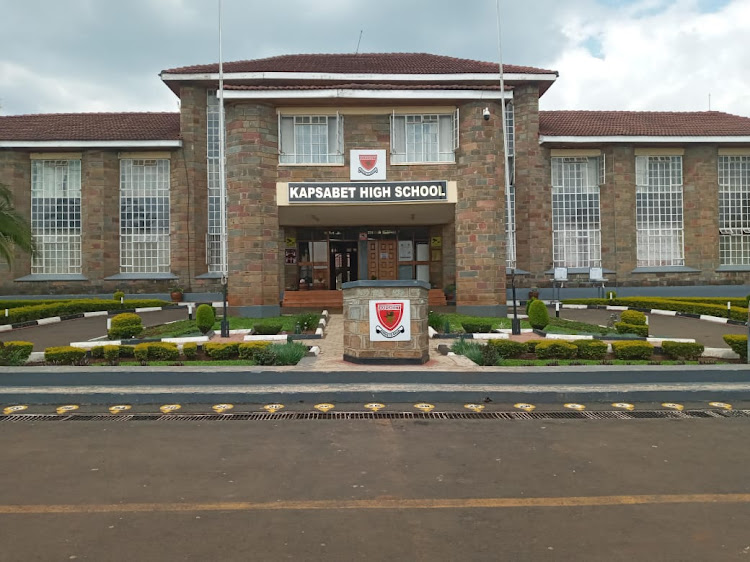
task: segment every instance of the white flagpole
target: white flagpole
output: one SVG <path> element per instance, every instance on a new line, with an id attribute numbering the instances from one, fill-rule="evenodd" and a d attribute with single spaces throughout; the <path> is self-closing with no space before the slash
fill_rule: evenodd
<path id="1" fill-rule="evenodd" d="M 222 276 L 221 280 L 223 292 L 223 312 L 221 324 L 221 337 L 229 337 L 228 306 L 228 251 L 227 208 L 227 196 L 225 150 L 225 121 L 223 67 L 222 36 L 222 0 L 218 0 L 219 16 L 219 99 L 219 159 L 220 181 L 220 202 L 221 258 Z"/>

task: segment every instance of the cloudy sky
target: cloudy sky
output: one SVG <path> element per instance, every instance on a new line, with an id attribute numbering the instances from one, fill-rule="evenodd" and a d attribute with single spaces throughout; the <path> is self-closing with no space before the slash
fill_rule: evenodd
<path id="1" fill-rule="evenodd" d="M 501 0 L 504 62 L 559 70 L 560 79 L 542 99 L 542 109 L 706 110 L 710 108 L 750 117 L 750 0 Z M 217 0 L 0 0 L 3 28 L 0 34 L 0 114 L 97 111 L 177 111 L 177 99 L 157 76 L 162 69 L 218 61 Z M 224 0 L 224 60 L 242 60 L 283 54 L 354 52 L 362 30 L 360 52 L 426 52 L 490 61 L 497 61 L 496 0 L 278 0 L 274 2 L 251 0 Z"/>

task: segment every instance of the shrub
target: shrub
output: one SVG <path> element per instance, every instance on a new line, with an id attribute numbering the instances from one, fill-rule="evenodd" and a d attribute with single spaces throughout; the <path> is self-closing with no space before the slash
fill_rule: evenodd
<path id="1" fill-rule="evenodd" d="M 583 359 L 601 360 L 605 358 L 608 347 L 606 343 L 600 340 L 592 339 L 582 339 L 571 342 L 578 348 L 577 357 Z"/>
<path id="2" fill-rule="evenodd" d="M 135 358 L 135 346 L 129 345 L 120 345 L 119 347 L 120 357 L 125 358 Z"/>
<path id="3" fill-rule="evenodd" d="M 6 324 L 19 323 L 49 317 L 59 316 L 63 317 L 79 314 L 84 312 L 105 311 L 113 311 L 122 309 L 119 301 L 98 299 L 75 299 L 77 300 L 37 301 L 30 303 L 26 301 L 24 306 L 16 306 L 10 310 L 8 316 L 0 315 L 0 324 Z M 158 307 L 171 304 L 165 301 L 153 299 L 127 300 L 127 305 L 132 308 L 143 307 Z"/>
<path id="4" fill-rule="evenodd" d="M 558 340 L 547 340 L 536 345 L 535 352 L 538 359 L 570 359 L 575 358 L 578 350 L 577 346 L 569 342 Z"/>
<path id="5" fill-rule="evenodd" d="M 608 300 L 617 298 L 617 293 L 614 291 L 609 290 L 611 291 L 606 291 L 605 296 L 606 299 Z"/>
<path id="6" fill-rule="evenodd" d="M 474 319 L 476 320 L 472 320 L 462 321 L 461 323 L 463 330 L 467 333 L 487 333 L 491 332 L 492 326 L 492 321 L 488 320 Z"/>
<path id="7" fill-rule="evenodd" d="M 445 316 L 433 311 L 428 311 L 428 325 L 435 330 L 439 332 L 443 331 L 445 326 L 446 320 Z"/>
<path id="8" fill-rule="evenodd" d="M 488 341 L 487 346 L 495 349 L 498 358 L 514 358 L 518 357 L 526 352 L 527 347 L 524 343 L 511 340 L 497 339 L 492 339 Z"/>
<path id="9" fill-rule="evenodd" d="M 108 337 L 113 340 L 118 339 L 129 339 L 138 335 L 143 331 L 142 320 L 136 313 L 122 313 L 113 317 L 111 321 L 111 327 L 108 333 Z"/>
<path id="10" fill-rule="evenodd" d="M 122 291 L 117 290 L 113 295 L 113 300 L 117 301 L 118 303 L 125 297 L 125 293 Z"/>
<path id="11" fill-rule="evenodd" d="M 549 324 L 549 316 L 546 305 L 540 300 L 535 300 L 529 305 L 528 319 L 532 328 L 542 330 Z"/>
<path id="12" fill-rule="evenodd" d="M 277 359 L 276 346 L 269 345 L 268 347 L 261 349 L 256 351 L 254 358 L 255 362 L 259 365 L 266 366 L 271 366 L 276 364 Z"/>
<path id="13" fill-rule="evenodd" d="M 238 349 L 240 344 L 236 342 L 224 343 L 204 343 L 203 348 L 204 352 L 212 359 L 221 360 L 236 359 L 239 353 Z"/>
<path id="14" fill-rule="evenodd" d="M 635 334 L 642 337 L 647 337 L 649 332 L 649 327 L 645 325 L 628 324 L 623 322 L 615 322 L 615 328 L 619 334 Z"/>
<path id="15" fill-rule="evenodd" d="M 245 360 L 255 360 L 256 353 L 269 347 L 271 342 L 265 341 L 255 341 L 251 342 L 239 343 L 238 350 L 239 358 Z"/>
<path id="16" fill-rule="evenodd" d="M 460 337 L 451 347 L 451 351 L 459 355 L 462 355 L 468 358 L 477 364 L 482 364 L 482 346 L 479 344 L 471 340 L 466 340 Z"/>
<path id="17" fill-rule="evenodd" d="M 262 335 L 274 335 L 278 334 L 281 330 L 283 326 L 282 322 L 278 320 L 267 320 L 262 322 L 257 323 L 253 326 L 255 334 Z"/>
<path id="18" fill-rule="evenodd" d="M 525 307 L 525 312 L 528 317 L 528 315 L 530 306 L 533 301 L 537 300 L 536 298 L 532 297 L 530 297 L 527 301 Z"/>
<path id="19" fill-rule="evenodd" d="M 311 312 L 302 314 L 297 317 L 297 321 L 302 331 L 314 331 L 317 327 L 320 319 L 320 315 L 316 313 Z"/>
<path id="20" fill-rule="evenodd" d="M 654 349 L 653 345 L 644 341 L 622 341 L 618 342 L 612 342 L 613 353 L 616 359 L 627 360 L 648 360 L 652 357 Z"/>
<path id="21" fill-rule="evenodd" d="M 701 344 L 693 342 L 685 342 L 663 341 L 661 346 L 665 354 L 669 356 L 671 359 L 680 360 L 690 360 L 694 361 L 699 359 L 704 351 L 704 346 Z"/>
<path id="22" fill-rule="evenodd" d="M 274 344 L 264 349 L 271 350 L 276 355 L 276 359 L 273 364 L 281 366 L 296 365 L 307 353 L 307 347 L 303 344 L 299 342 L 288 342 L 282 345 L 278 344 Z"/>
<path id="23" fill-rule="evenodd" d="M 620 320 L 622 323 L 634 325 L 646 325 L 646 315 L 642 312 L 634 310 L 626 310 L 621 313 Z"/>
<path id="24" fill-rule="evenodd" d="M 90 350 L 90 354 L 91 358 L 98 359 L 100 359 L 104 357 L 104 345 L 97 345 L 99 346 L 92 347 Z"/>
<path id="25" fill-rule="evenodd" d="M 193 342 L 189 342 L 184 344 L 183 345 L 182 350 L 183 356 L 184 354 L 185 359 L 192 360 L 196 360 L 198 350 L 197 343 Z"/>
<path id="26" fill-rule="evenodd" d="M 539 339 L 535 340 L 529 340 L 525 342 L 526 350 L 529 353 L 535 353 L 536 347 L 539 344 L 549 340 L 542 339 Z"/>
<path id="27" fill-rule="evenodd" d="M 103 352 L 103 356 L 106 361 L 111 364 L 115 364 L 118 362 L 120 354 L 120 346 L 114 345 L 108 345 L 106 346 L 100 346 Z"/>
<path id="28" fill-rule="evenodd" d="M 215 312 L 212 306 L 207 304 L 200 304 L 196 311 L 196 324 L 201 333 L 205 335 L 207 333 L 212 329 L 215 322 Z"/>
<path id="29" fill-rule="evenodd" d="M 734 352 L 738 354 L 743 361 L 747 361 L 747 335 L 726 334 L 723 337 L 724 340 Z"/>
<path id="30" fill-rule="evenodd" d="M 17 366 L 25 364 L 33 350 L 33 343 L 22 341 L 9 341 L 4 343 L 0 341 L 0 365 L 7 366 Z"/>
<path id="31" fill-rule="evenodd" d="M 489 345 L 482 345 L 481 348 L 481 366 L 496 366 L 500 358 L 496 349 L 495 346 Z"/>
<path id="32" fill-rule="evenodd" d="M 135 358 L 142 362 L 151 360 L 160 361 L 176 361 L 179 357 L 179 351 L 175 343 L 167 342 L 153 342 L 149 343 L 142 343 L 135 346 Z"/>
<path id="33" fill-rule="evenodd" d="M 142 363 L 146 363 L 148 360 L 148 356 L 149 348 L 148 350 L 149 343 L 142 343 L 134 346 L 134 355 L 135 359 Z"/>
<path id="34" fill-rule="evenodd" d="M 86 357 L 86 350 L 70 346 L 48 347 L 44 350 L 45 357 L 45 361 L 49 363 L 57 364 L 74 365 L 79 363 Z"/>

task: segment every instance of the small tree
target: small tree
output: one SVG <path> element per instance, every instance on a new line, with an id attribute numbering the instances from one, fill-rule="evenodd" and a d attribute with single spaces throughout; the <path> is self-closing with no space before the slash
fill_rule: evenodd
<path id="1" fill-rule="evenodd" d="M 12 202 L 12 195 L 10 189 L 6 186 L 0 183 L 0 258 L 10 265 L 13 263 L 14 254 L 14 248 L 18 248 L 23 251 L 33 255 L 36 249 L 33 236 L 29 224 L 14 208 Z"/>
<path id="2" fill-rule="evenodd" d="M 529 322 L 532 328 L 542 330 L 549 324 L 549 316 L 546 305 L 540 300 L 534 300 L 529 306 L 528 312 Z"/>
<path id="3" fill-rule="evenodd" d="M 204 334 L 208 333 L 212 328 L 215 322 L 215 313 L 213 307 L 207 304 L 200 304 L 196 311 L 196 325 L 203 335 Z"/>

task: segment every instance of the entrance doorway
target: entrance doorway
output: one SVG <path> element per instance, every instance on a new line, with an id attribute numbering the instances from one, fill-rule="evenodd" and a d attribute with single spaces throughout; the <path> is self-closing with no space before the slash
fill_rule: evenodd
<path id="1" fill-rule="evenodd" d="M 333 289 L 340 290 L 343 283 L 358 280 L 358 251 L 357 242 L 330 241 L 330 261 L 329 265 L 330 281 L 329 287 Z"/>
<path id="2" fill-rule="evenodd" d="M 398 279 L 397 258 L 397 240 L 373 240 L 368 242 L 368 275 L 370 279 L 389 280 L 394 280 Z"/>

